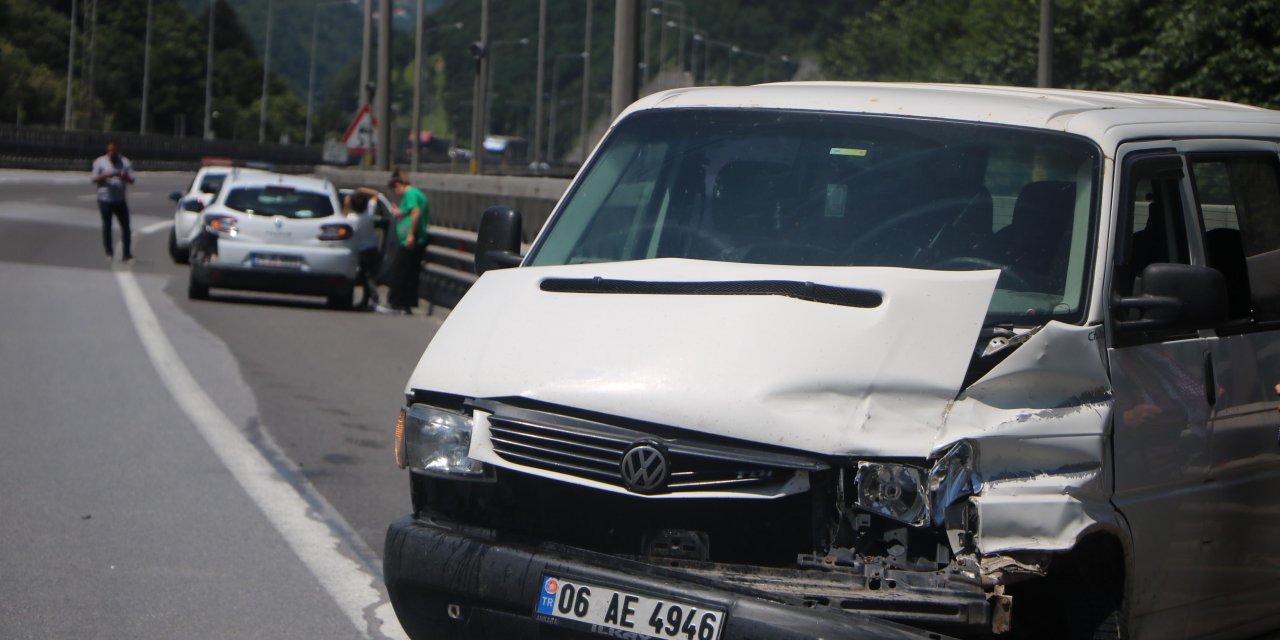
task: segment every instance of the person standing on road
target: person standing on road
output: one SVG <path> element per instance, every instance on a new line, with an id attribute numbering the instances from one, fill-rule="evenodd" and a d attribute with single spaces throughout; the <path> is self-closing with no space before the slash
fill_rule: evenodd
<path id="1" fill-rule="evenodd" d="M 424 193 L 419 189 L 410 185 L 404 178 L 397 174 L 392 176 L 388 186 L 399 200 L 399 204 L 394 211 L 396 218 L 396 231 L 399 247 L 392 261 L 388 300 L 389 307 L 377 306 L 375 310 L 382 313 L 409 314 L 418 305 L 419 287 L 419 276 L 427 242 L 428 214 L 428 202 Z"/>
<path id="2" fill-rule="evenodd" d="M 363 294 L 361 302 L 356 307 L 362 310 L 372 310 L 378 308 L 379 298 L 375 278 L 381 264 L 381 256 L 378 245 L 360 247 L 357 279 L 361 284 Z M 370 216 L 370 210 L 376 206 L 378 193 L 370 189 L 360 188 L 343 198 L 343 218 L 365 218 Z M 376 241 L 376 233 L 370 237 L 370 241 Z M 357 225 L 363 224 L 357 221 Z"/>
<path id="3" fill-rule="evenodd" d="M 107 261 L 114 259 L 114 246 L 112 236 L 112 215 L 117 219 L 121 229 L 123 249 L 123 261 L 127 263 L 133 261 L 131 250 L 130 214 L 126 198 L 126 185 L 134 183 L 134 173 L 130 161 L 119 153 L 118 143 L 112 141 L 107 144 L 106 154 L 95 159 L 92 166 L 92 179 L 97 185 L 97 200 L 101 217 L 103 242 Z"/>

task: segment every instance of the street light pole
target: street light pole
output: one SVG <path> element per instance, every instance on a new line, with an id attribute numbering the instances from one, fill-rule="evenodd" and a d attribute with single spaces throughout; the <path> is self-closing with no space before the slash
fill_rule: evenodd
<path id="1" fill-rule="evenodd" d="M 204 124 L 204 140 L 213 140 L 212 121 L 212 97 L 213 61 L 214 15 L 215 17 L 214 7 L 217 0 L 210 0 L 208 22 L 208 31 L 206 63 L 206 82 Z"/>
<path id="2" fill-rule="evenodd" d="M 478 49 L 472 52 L 476 55 L 476 72 L 473 88 L 473 116 L 471 142 L 472 152 L 470 163 L 470 175 L 479 175 L 483 162 L 483 133 L 485 129 L 484 114 L 486 77 L 487 67 L 489 0 L 482 0 L 481 11 L 480 39 L 478 43 Z"/>
<path id="3" fill-rule="evenodd" d="M 362 9 L 362 42 L 359 85 L 357 89 L 358 93 L 357 110 L 361 109 L 372 100 L 368 87 L 369 81 L 372 35 L 372 0 L 363 0 Z"/>
<path id="4" fill-rule="evenodd" d="M 148 0 L 145 34 L 143 80 L 141 103 L 140 124 L 140 135 L 145 135 L 147 122 L 148 102 L 150 67 L 151 35 L 153 19 L 153 0 Z"/>
<path id="5" fill-rule="evenodd" d="M 391 36 L 391 0 L 379 0 L 377 73 L 374 114 L 376 138 L 376 169 L 381 170 L 390 169 L 391 151 L 391 124 L 390 97 L 391 93 L 390 72 Z"/>
<path id="6" fill-rule="evenodd" d="M 415 33 L 414 81 L 411 132 L 411 172 L 418 173 L 420 147 L 422 75 L 422 63 L 425 33 L 424 26 L 424 0 L 416 0 Z"/>
<path id="7" fill-rule="evenodd" d="M 267 107 L 268 99 L 269 77 L 271 42 L 272 0 L 267 0 L 267 11 L 263 66 L 262 94 L 260 102 L 260 123 L 258 140 L 259 144 L 265 143 Z"/>
<path id="8" fill-rule="evenodd" d="M 72 0 L 70 16 L 67 74 L 66 85 L 64 119 L 64 130 L 71 130 L 73 123 L 73 108 L 74 103 L 73 88 L 73 73 L 75 56 L 76 30 L 77 0 Z"/>
<path id="9" fill-rule="evenodd" d="M 536 76 L 535 119 L 534 159 L 536 168 L 541 166 L 538 162 L 541 151 L 542 136 L 544 77 L 546 28 L 546 8 L 547 0 L 539 0 L 538 47 Z"/>
<path id="10" fill-rule="evenodd" d="M 589 100 L 590 84 L 590 69 L 592 32 L 593 28 L 592 19 L 593 0 L 585 0 L 586 4 L 584 47 L 583 54 L 582 98 L 581 103 L 580 136 L 580 145 L 583 165 L 586 161 L 588 150 L 588 134 L 590 110 Z"/>

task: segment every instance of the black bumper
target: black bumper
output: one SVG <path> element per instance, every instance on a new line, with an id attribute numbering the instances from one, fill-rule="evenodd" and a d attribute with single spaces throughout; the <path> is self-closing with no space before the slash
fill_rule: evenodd
<path id="1" fill-rule="evenodd" d="M 545 575 L 574 577 L 578 580 L 680 600 L 709 601 L 727 612 L 720 640 L 783 640 L 817 638 L 881 638 L 900 639 L 943 638 L 938 634 L 860 615 L 792 606 L 708 585 L 676 571 L 607 556 L 556 547 L 537 548 L 503 541 L 491 531 L 420 520 L 407 515 L 391 524 L 387 532 L 383 574 L 394 609 L 412 638 L 586 638 L 606 636 L 584 635 L 537 622 L 532 616 Z"/>
<path id="2" fill-rule="evenodd" d="M 338 295 L 351 291 L 355 284 L 354 280 L 338 274 L 268 269 L 249 269 L 206 264 L 193 267 L 191 276 L 194 281 L 207 287 L 245 290 L 274 293 L 288 293 L 319 296 Z"/>

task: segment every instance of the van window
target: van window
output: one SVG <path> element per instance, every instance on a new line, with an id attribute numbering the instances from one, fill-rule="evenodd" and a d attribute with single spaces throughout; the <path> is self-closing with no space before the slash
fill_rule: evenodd
<path id="1" fill-rule="evenodd" d="M 1123 202 L 1125 220 L 1120 228 L 1125 234 L 1118 252 L 1113 285 L 1115 292 L 1122 297 L 1141 294 L 1141 274 L 1148 265 L 1159 263 L 1190 264 L 1186 227 L 1187 221 L 1180 191 L 1183 174 L 1182 159 L 1175 155 L 1159 155 L 1140 159 L 1132 163 L 1125 178 L 1126 189 Z"/>
<path id="2" fill-rule="evenodd" d="M 990 311 L 991 320 L 1040 324 L 1051 317 L 1068 321 L 1080 315 L 1088 279 L 1099 156 L 1095 145 L 1072 135 L 1011 127 L 877 116 L 734 109 L 671 109 L 640 113 L 620 121 L 525 263 L 533 266 L 674 257 L 692 259 L 781 265 L 894 267 L 955 270 L 1002 270 Z"/>
<path id="3" fill-rule="evenodd" d="M 1230 318 L 1263 321 L 1280 321 L 1280 174 L 1276 156 L 1271 154 L 1245 154 L 1234 156 L 1214 154 L 1191 157 L 1191 164 L 1208 265 L 1222 272 L 1227 283 Z"/>

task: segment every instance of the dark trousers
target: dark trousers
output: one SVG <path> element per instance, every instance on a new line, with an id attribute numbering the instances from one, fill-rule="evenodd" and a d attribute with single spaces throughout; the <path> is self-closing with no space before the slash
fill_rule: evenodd
<path id="1" fill-rule="evenodd" d="M 389 305 L 395 308 L 410 309 L 417 306 L 419 297 L 419 277 L 422 267 L 422 262 L 425 251 L 425 245 L 418 245 L 414 247 L 407 247 L 401 246 L 393 258 L 390 275 L 388 301 Z"/>
<path id="2" fill-rule="evenodd" d="M 121 229 L 123 248 L 123 257 L 127 259 L 132 257 L 131 246 L 130 212 L 126 201 L 113 202 L 106 202 L 98 201 L 102 223 L 102 236 L 106 256 L 113 256 L 112 215 L 117 219 Z"/>

